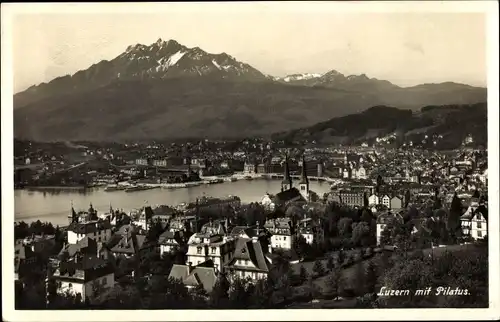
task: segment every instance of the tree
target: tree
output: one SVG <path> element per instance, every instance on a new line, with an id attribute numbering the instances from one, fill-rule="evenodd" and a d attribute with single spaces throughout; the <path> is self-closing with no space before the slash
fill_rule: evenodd
<path id="1" fill-rule="evenodd" d="M 327 260 L 327 262 L 326 266 L 329 271 L 333 270 L 335 267 L 335 263 L 333 257 L 329 256 Z"/>
<path id="2" fill-rule="evenodd" d="M 404 206 L 405 208 L 408 207 L 408 206 L 411 196 L 410 190 L 407 189 L 405 192 L 404 201 Z"/>
<path id="3" fill-rule="evenodd" d="M 340 219 L 338 223 L 338 227 L 339 235 L 343 237 L 350 237 L 352 229 L 352 225 L 353 221 L 352 219 L 347 217 L 344 217 Z"/>
<path id="4" fill-rule="evenodd" d="M 339 250 L 337 254 L 337 267 L 341 267 L 344 263 L 345 259 L 345 252 L 343 250 Z"/>
<path id="5" fill-rule="evenodd" d="M 366 270 L 366 274 L 365 278 L 366 290 L 367 293 L 375 293 L 378 275 L 377 277 L 377 270 L 375 264 L 372 259 L 367 263 Z"/>
<path id="6" fill-rule="evenodd" d="M 335 270 L 328 275 L 326 282 L 326 293 L 328 297 L 333 298 L 336 300 L 338 298 L 343 281 L 342 274 L 342 272 L 340 268 L 336 268 Z"/>
<path id="7" fill-rule="evenodd" d="M 364 207 L 362 211 L 360 220 L 365 222 L 369 225 L 374 218 L 373 215 L 371 211 L 368 207 Z"/>
<path id="8" fill-rule="evenodd" d="M 208 292 L 204 289 L 203 284 L 197 284 L 190 292 L 194 302 L 199 303 L 201 307 L 205 302 L 208 296 Z"/>
<path id="9" fill-rule="evenodd" d="M 292 289 L 290 281 L 287 275 L 283 275 L 278 279 L 276 287 L 276 294 L 278 298 L 285 302 L 289 299 L 291 294 L 293 290 Z"/>
<path id="10" fill-rule="evenodd" d="M 317 286 L 314 282 L 314 279 L 311 277 L 313 276 L 309 276 L 307 283 L 307 291 L 309 298 L 313 299 L 317 298 L 320 294 L 320 291 Z"/>
<path id="11" fill-rule="evenodd" d="M 272 302 L 272 297 L 273 289 L 268 281 L 264 279 L 261 279 L 256 282 L 251 299 L 251 306 L 255 308 L 266 308 L 270 306 Z"/>
<path id="12" fill-rule="evenodd" d="M 314 263 L 313 268 L 313 272 L 319 277 L 324 275 L 325 274 L 325 270 L 323 265 L 321 261 L 322 260 L 316 260 Z"/>
<path id="13" fill-rule="evenodd" d="M 371 244 L 370 231 L 370 227 L 368 223 L 363 221 L 362 222 L 356 223 L 353 224 L 352 237 L 352 241 L 354 246 L 368 246 Z"/>
<path id="14" fill-rule="evenodd" d="M 220 273 L 218 277 L 213 289 L 210 295 L 209 301 L 211 306 L 215 308 L 223 308 L 227 306 L 229 299 L 229 294 L 230 284 L 225 274 Z"/>
<path id="15" fill-rule="evenodd" d="M 308 278 L 308 274 L 304 266 L 302 264 L 300 267 L 299 275 L 301 283 L 302 283 L 306 282 Z"/>
<path id="16" fill-rule="evenodd" d="M 353 264 L 354 262 L 354 258 L 352 253 L 348 253 L 346 256 L 345 262 L 346 266 L 349 266 Z"/>
<path id="17" fill-rule="evenodd" d="M 293 244 L 295 252 L 296 252 L 300 259 L 301 258 L 307 258 L 310 253 L 311 247 L 306 241 L 304 237 L 301 235 L 297 237 L 292 237 L 296 239 L 295 240 Z"/>
<path id="18" fill-rule="evenodd" d="M 456 231 L 460 229 L 460 218 L 462 215 L 462 204 L 460 199 L 457 195 L 457 193 L 455 193 L 452 200 L 450 207 L 448 219 L 448 229 L 452 234 L 456 234 Z"/>
<path id="19" fill-rule="evenodd" d="M 387 225 L 381 233 L 380 237 L 379 244 L 383 246 L 390 245 L 392 244 L 391 232 L 391 228 L 388 226 Z"/>
<path id="20" fill-rule="evenodd" d="M 356 265 L 356 269 L 355 288 L 355 292 L 358 296 L 362 296 L 366 293 L 365 276 L 365 271 L 363 263 L 361 262 Z"/>
<path id="21" fill-rule="evenodd" d="M 247 302 L 248 296 L 246 292 L 246 283 L 241 278 L 237 277 L 235 278 L 234 278 L 230 287 L 229 295 L 229 299 L 231 307 L 237 309 L 245 308 Z"/>

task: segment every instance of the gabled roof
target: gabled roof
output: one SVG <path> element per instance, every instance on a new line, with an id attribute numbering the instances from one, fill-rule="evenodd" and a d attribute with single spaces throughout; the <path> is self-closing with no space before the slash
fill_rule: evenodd
<path id="1" fill-rule="evenodd" d="M 487 222 L 488 220 L 488 210 L 484 205 L 480 205 L 475 211 L 475 214 L 479 213 L 484 217 Z"/>
<path id="2" fill-rule="evenodd" d="M 233 258 L 227 266 L 231 266 L 233 267 L 237 266 L 237 260 L 248 260 L 252 262 L 255 268 L 251 267 L 240 267 L 249 270 L 254 270 L 266 272 L 270 271 L 270 265 L 269 261 L 265 258 L 265 252 L 260 242 L 255 240 L 243 238 L 239 238 L 237 241 Z"/>
<path id="3" fill-rule="evenodd" d="M 473 218 L 474 214 L 474 210 L 473 208 L 469 206 L 464 214 L 460 217 L 462 221 L 463 220 L 469 220 Z"/>
<path id="4" fill-rule="evenodd" d="M 122 237 L 117 244 L 114 245 L 110 250 L 114 253 L 119 253 L 134 254 L 138 253 L 141 248 L 145 245 L 146 240 L 146 236 L 138 234 L 130 232 Z"/>
<path id="5" fill-rule="evenodd" d="M 97 244 L 96 240 L 87 236 L 86 236 L 75 244 L 68 244 L 60 251 L 59 255 L 61 255 L 65 252 L 67 252 L 70 258 L 75 256 L 78 252 L 83 253 L 90 253 L 97 254 Z"/>
<path id="6" fill-rule="evenodd" d="M 159 237 L 158 244 L 165 245 L 173 243 L 170 241 L 173 240 L 178 244 L 182 243 L 182 239 L 179 232 L 177 230 L 176 232 L 170 231 L 164 231 Z"/>
<path id="7" fill-rule="evenodd" d="M 190 286 L 195 286 L 201 284 L 207 292 L 211 292 L 216 282 L 217 276 L 213 267 L 199 267 L 199 266 L 192 268 L 192 271 L 190 273 L 190 267 L 186 265 L 182 265 L 174 264 L 169 274 L 169 278 L 173 278 L 181 280 L 185 285 Z"/>

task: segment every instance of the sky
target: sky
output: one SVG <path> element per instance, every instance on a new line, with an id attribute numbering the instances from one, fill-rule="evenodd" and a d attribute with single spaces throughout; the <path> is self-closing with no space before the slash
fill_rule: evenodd
<path id="1" fill-rule="evenodd" d="M 266 74 L 281 76 L 297 73 L 324 73 L 333 69 L 347 75 L 364 74 L 402 86 L 451 81 L 486 87 L 486 16 L 481 13 L 459 12 L 379 12 L 331 10 L 327 3 L 311 3 L 307 8 L 290 5 L 272 6 L 268 3 L 237 5 L 228 3 L 184 4 L 169 3 L 158 7 L 140 7 L 141 10 L 103 10 L 98 14 L 94 9 L 83 13 L 48 10 L 33 10 L 14 15 L 12 21 L 14 92 L 19 92 L 32 85 L 50 81 L 55 77 L 72 74 L 104 59 L 110 60 L 122 53 L 130 45 L 139 43 L 148 45 L 160 38 L 164 40 L 174 39 L 188 47 L 199 47 L 210 53 L 226 52 L 238 60 L 249 64 Z"/>

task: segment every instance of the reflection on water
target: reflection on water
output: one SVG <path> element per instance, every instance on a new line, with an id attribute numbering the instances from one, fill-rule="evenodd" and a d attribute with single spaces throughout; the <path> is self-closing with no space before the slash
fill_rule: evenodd
<path id="1" fill-rule="evenodd" d="M 67 225 L 67 217 L 70 213 L 72 202 L 76 211 L 87 209 L 91 203 L 100 212 L 108 212 L 110 205 L 116 209 L 121 209 L 128 211 L 142 207 L 146 203 L 153 206 L 162 204 L 175 205 L 185 202 L 190 202 L 203 195 L 217 197 L 232 195 L 239 196 L 243 202 L 251 202 L 260 201 L 265 192 L 276 193 L 280 191 L 280 180 L 244 180 L 239 181 L 177 189 L 153 189 L 128 193 L 121 191 L 105 192 L 102 188 L 80 189 L 53 189 L 41 191 L 31 190 L 15 190 L 15 220 L 30 222 L 36 220 L 49 221 L 56 225 Z M 321 196 L 330 190 L 330 185 L 326 182 L 310 182 L 310 188 Z"/>

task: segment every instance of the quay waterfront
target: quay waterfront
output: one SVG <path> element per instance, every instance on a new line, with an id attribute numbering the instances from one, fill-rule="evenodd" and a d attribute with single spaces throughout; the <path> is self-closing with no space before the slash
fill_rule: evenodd
<path id="1" fill-rule="evenodd" d="M 126 193 L 123 190 L 119 191 L 105 192 L 103 186 L 84 190 L 66 189 L 44 191 L 20 189 L 14 191 L 15 207 L 15 221 L 21 221 L 30 222 L 38 220 L 43 222 L 48 221 L 54 225 L 67 226 L 67 217 L 71 209 L 71 201 L 76 210 L 86 210 L 92 202 L 94 208 L 100 212 L 108 212 L 110 205 L 116 209 L 122 209 L 126 212 L 140 208 L 146 204 L 153 206 L 160 205 L 176 205 L 186 202 L 191 202 L 202 196 L 223 197 L 234 195 L 241 198 L 242 203 L 260 202 L 265 193 L 276 193 L 280 191 L 281 180 L 269 180 L 240 180 L 218 184 L 202 184 L 180 189 L 152 189 Z M 330 191 L 330 183 L 321 181 L 310 181 L 311 190 L 321 196 L 325 193 Z"/>

